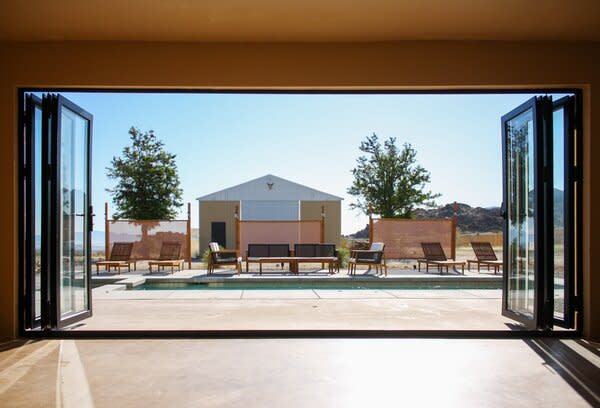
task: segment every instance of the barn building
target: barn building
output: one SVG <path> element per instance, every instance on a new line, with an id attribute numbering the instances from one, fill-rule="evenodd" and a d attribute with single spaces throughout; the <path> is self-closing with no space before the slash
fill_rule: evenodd
<path id="1" fill-rule="evenodd" d="M 211 241 L 218 242 L 225 247 L 232 249 L 236 248 L 236 206 L 239 210 L 239 220 L 244 221 L 299 221 L 320 220 L 324 208 L 324 241 L 339 244 L 341 233 L 341 197 L 330 194 L 272 175 L 266 175 L 256 179 L 206 195 L 197 198 L 199 205 L 199 237 L 200 253 L 203 253 Z"/>

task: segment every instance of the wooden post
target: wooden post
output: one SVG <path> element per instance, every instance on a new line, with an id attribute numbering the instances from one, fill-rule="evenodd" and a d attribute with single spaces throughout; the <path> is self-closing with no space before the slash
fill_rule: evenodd
<path id="1" fill-rule="evenodd" d="M 373 222 L 372 213 L 373 211 L 372 206 L 369 202 L 368 206 L 369 216 L 369 247 L 373 242 Z"/>
<path id="2" fill-rule="evenodd" d="M 188 214 L 187 223 L 187 250 L 188 263 L 189 269 L 192 269 L 192 256 L 191 241 L 192 243 L 191 234 L 191 203 L 188 202 L 188 207 L 187 216 Z"/>
<path id="3" fill-rule="evenodd" d="M 105 258 L 106 260 L 110 259 L 110 224 L 108 216 L 109 216 L 108 213 L 109 209 L 108 202 L 105 202 Z"/>
<path id="4" fill-rule="evenodd" d="M 239 205 L 235 205 L 235 213 L 234 215 L 235 219 L 236 239 L 236 249 L 239 257 L 241 252 L 240 243 L 240 222 Z"/>
<path id="5" fill-rule="evenodd" d="M 323 204 L 321 207 L 320 230 L 320 243 L 324 243 L 325 241 L 325 207 Z"/>
<path id="6" fill-rule="evenodd" d="M 454 212 L 452 220 L 451 233 L 451 258 L 455 260 L 456 260 L 456 237 L 457 221 L 457 217 L 458 205 L 456 201 L 454 203 Z"/>

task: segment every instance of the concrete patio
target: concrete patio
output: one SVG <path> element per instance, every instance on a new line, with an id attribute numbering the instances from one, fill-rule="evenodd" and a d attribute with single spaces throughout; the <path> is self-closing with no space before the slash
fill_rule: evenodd
<path id="1" fill-rule="evenodd" d="M 318 265 L 303 267 L 299 274 L 292 274 L 276 266 L 269 267 L 261 277 L 255 270 L 237 275 L 233 269 L 219 270 L 209 277 L 205 269 L 195 268 L 173 273 L 163 272 L 150 274 L 144 270 L 119 275 L 104 272 L 93 277 L 93 317 L 73 326 L 78 330 L 212 330 L 255 329 L 357 329 L 414 330 L 509 330 L 514 322 L 501 316 L 501 275 L 466 271 L 464 276 L 453 273 L 448 275 L 428 274 L 409 268 L 390 268 L 388 276 L 376 276 L 373 271 L 359 270 L 356 276 L 348 276 L 345 270 L 331 276 Z M 182 289 L 138 290 L 143 283 L 200 283 L 216 285 L 212 290 L 205 285 Z M 314 284 L 314 288 L 277 290 L 277 284 Z M 343 289 L 349 284 L 364 286 L 364 289 Z M 231 289 L 218 288 L 233 283 L 239 286 Z M 268 283 L 269 289 L 256 287 Z"/>

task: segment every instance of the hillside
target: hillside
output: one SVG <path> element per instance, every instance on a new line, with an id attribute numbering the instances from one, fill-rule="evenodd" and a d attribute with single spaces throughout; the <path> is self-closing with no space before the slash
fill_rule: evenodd
<path id="1" fill-rule="evenodd" d="M 457 212 L 458 218 L 458 227 L 461 232 L 470 233 L 497 232 L 502 230 L 503 219 L 501 215 L 501 211 L 499 207 L 482 208 L 483 207 L 472 207 L 467 204 L 459 203 Z M 454 204 L 452 203 L 433 209 L 418 209 L 415 211 L 416 219 L 451 218 L 454 214 Z M 368 224 L 365 228 L 349 236 L 353 238 L 368 238 Z"/>

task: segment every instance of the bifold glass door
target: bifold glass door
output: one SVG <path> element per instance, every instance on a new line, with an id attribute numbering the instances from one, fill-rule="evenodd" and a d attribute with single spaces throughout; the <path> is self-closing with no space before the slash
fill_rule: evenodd
<path id="1" fill-rule="evenodd" d="M 504 189 L 504 214 L 505 218 L 504 249 L 503 315 L 518 321 L 527 329 L 549 329 L 555 324 L 565 327 L 573 327 L 573 316 L 575 312 L 573 282 L 576 269 L 574 265 L 576 246 L 574 240 L 576 236 L 574 202 L 575 171 L 574 167 L 575 151 L 573 147 L 576 139 L 572 120 L 574 101 L 573 97 L 565 97 L 553 104 L 551 97 L 537 97 L 531 99 L 502 117 L 502 126 Z"/>
<path id="2" fill-rule="evenodd" d="M 28 311 L 27 327 L 60 328 L 91 316 L 91 271 L 90 262 L 92 221 L 90 163 L 91 153 L 92 115 L 60 95 L 46 94 L 41 99 L 33 95 L 26 95 L 25 114 L 25 150 L 26 154 L 24 175 L 25 195 L 25 263 L 25 284 L 27 288 L 26 307 Z"/>

